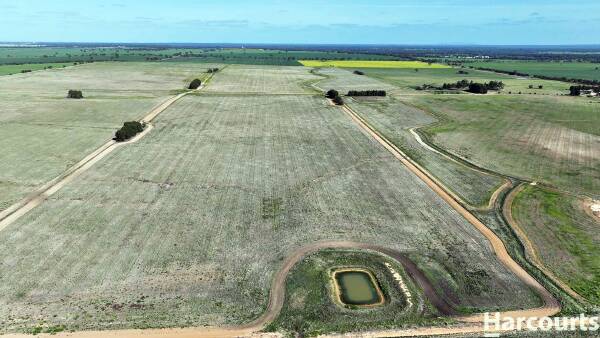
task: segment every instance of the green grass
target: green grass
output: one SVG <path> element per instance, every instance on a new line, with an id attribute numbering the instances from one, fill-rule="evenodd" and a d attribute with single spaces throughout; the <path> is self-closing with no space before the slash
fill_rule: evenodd
<path id="1" fill-rule="evenodd" d="M 156 65 L 148 63 L 101 63 L 0 77 L 0 99 L 2 103 L 2 113 L 0 117 L 0 132 L 4 147 L 0 155 L 0 210 L 4 210 L 40 186 L 63 173 L 68 167 L 76 163 L 114 136 L 114 132 L 126 121 L 140 118 L 155 105 L 171 96 L 171 91 L 185 87 L 191 78 L 204 75 L 207 66 L 174 64 Z M 80 100 L 66 99 L 68 89 L 81 89 L 86 99 Z"/>
<path id="2" fill-rule="evenodd" d="M 515 200 L 513 207 L 514 216 L 534 245 L 543 262 L 562 280 L 566 282 L 573 290 L 594 304 L 600 305 L 600 238 L 598 230 L 598 223 L 583 211 L 580 200 L 564 194 L 534 187 L 527 187 Z"/>
<path id="3" fill-rule="evenodd" d="M 588 80 L 600 80 L 600 64 L 596 63 L 583 62 L 551 61 L 540 61 L 495 60 L 487 62 L 466 62 L 465 65 L 469 66 L 495 69 L 505 71 L 515 71 L 536 76 L 541 75 L 556 78 L 581 79 Z"/>
<path id="4" fill-rule="evenodd" d="M 349 250 L 333 250 L 329 249 L 310 255 L 294 267 L 287 278 L 286 293 L 286 301 L 281 313 L 275 321 L 269 325 L 267 331 L 275 331 L 312 336 L 334 332 L 357 332 L 370 329 L 385 329 L 421 325 L 443 324 L 443 320 L 439 319 L 436 310 L 427 302 L 419 289 L 415 286 L 399 264 L 384 256 L 374 253 Z M 332 271 L 340 268 L 363 268 L 373 272 L 386 299 L 385 304 L 379 307 L 368 309 L 354 309 L 341 306 L 335 298 L 332 282 Z M 383 262 L 391 264 L 394 270 L 400 274 L 410 291 L 413 307 L 407 307 L 406 297 Z"/>
<path id="5" fill-rule="evenodd" d="M 351 240 L 387 246 L 420 258 L 419 267 L 435 279 L 437 289 L 457 296 L 456 305 L 469 309 L 505 309 L 539 306 L 538 298 L 497 260 L 483 236 L 382 147 L 369 138 L 338 108 L 329 106 L 322 97 L 283 95 L 220 95 L 214 94 L 187 97 L 159 116 L 152 131 L 139 142 L 120 148 L 39 206 L 0 233 L 0 317 L 5 319 L 1 332 L 25 331 L 43 321 L 48 325 L 65 325 L 66 330 L 229 325 L 249 322 L 265 311 L 271 280 L 283 258 L 298 247 L 322 240 Z M 489 274 L 476 283 L 484 286 L 474 291 L 470 285 L 482 269 Z"/>
<path id="6" fill-rule="evenodd" d="M 405 96 L 412 104 L 432 112 L 441 119 L 442 123 L 424 129 L 434 143 L 481 166 L 507 175 L 511 175 L 556 186 L 567 191 L 597 196 L 600 189 L 600 176 L 597 169 L 600 165 L 600 124 L 599 103 L 582 98 L 558 97 L 509 96 L 498 95 L 486 96 L 461 95 L 443 96 L 435 95 Z"/>

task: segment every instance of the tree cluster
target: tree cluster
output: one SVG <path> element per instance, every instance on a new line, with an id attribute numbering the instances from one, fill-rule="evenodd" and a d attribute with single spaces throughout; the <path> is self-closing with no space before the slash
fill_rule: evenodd
<path id="1" fill-rule="evenodd" d="M 130 122 L 125 122 L 122 128 L 117 131 L 115 135 L 115 140 L 118 142 L 122 142 L 127 140 L 133 137 L 137 134 L 143 131 L 145 126 L 144 124 L 137 121 L 132 121 Z"/>
<path id="2" fill-rule="evenodd" d="M 188 89 L 194 90 L 199 88 L 202 84 L 201 80 L 199 79 L 195 79 L 189 84 Z"/>
<path id="3" fill-rule="evenodd" d="M 215 73 L 219 71 L 219 68 L 211 68 L 207 70 L 207 73 Z"/>
<path id="4" fill-rule="evenodd" d="M 333 89 L 332 89 L 328 91 L 327 92 L 325 95 L 327 98 L 332 100 L 334 104 L 339 105 L 343 105 L 344 103 L 344 102 L 342 98 L 339 94 L 339 92 Z"/>
<path id="5" fill-rule="evenodd" d="M 590 90 L 600 95 L 600 86 L 590 86 L 582 85 L 579 85 L 575 86 L 571 86 L 570 89 L 570 95 L 573 96 L 579 96 L 583 93 L 581 91 Z"/>
<path id="6" fill-rule="evenodd" d="M 383 97 L 387 96 L 387 92 L 383 90 L 362 90 L 364 91 L 350 90 L 347 95 L 350 96 L 379 96 Z"/>
<path id="7" fill-rule="evenodd" d="M 72 99 L 83 99 L 83 95 L 81 90 L 69 90 L 68 93 L 67 98 Z"/>
<path id="8" fill-rule="evenodd" d="M 431 89 L 436 90 L 465 90 L 472 93 L 482 94 L 486 94 L 490 90 L 500 90 L 504 88 L 504 83 L 501 81 L 491 81 L 488 83 L 478 83 L 464 79 L 453 83 L 444 83 L 441 87 L 425 84 L 422 86 L 415 88 L 418 90 L 427 90 Z"/>

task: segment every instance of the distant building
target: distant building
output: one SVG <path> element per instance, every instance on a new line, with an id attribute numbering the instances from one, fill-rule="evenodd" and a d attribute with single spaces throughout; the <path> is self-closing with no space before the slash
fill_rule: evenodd
<path id="1" fill-rule="evenodd" d="M 582 90 L 580 95 L 585 96 L 594 96 L 598 94 L 592 89 L 584 89 Z"/>

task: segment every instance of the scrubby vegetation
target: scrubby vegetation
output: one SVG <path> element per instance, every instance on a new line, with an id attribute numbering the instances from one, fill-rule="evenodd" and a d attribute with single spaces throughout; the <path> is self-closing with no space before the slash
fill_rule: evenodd
<path id="1" fill-rule="evenodd" d="M 115 134 L 115 140 L 119 142 L 125 141 L 133 137 L 144 130 L 145 124 L 141 123 L 137 121 L 132 121 L 130 122 L 125 122 L 122 128 L 118 130 Z"/>
<path id="2" fill-rule="evenodd" d="M 347 95 L 350 96 L 379 96 L 383 97 L 387 96 L 387 92 L 384 90 L 350 90 Z"/>
<path id="3" fill-rule="evenodd" d="M 188 89 L 194 90 L 199 88 L 202 84 L 201 80 L 199 79 L 195 79 L 189 84 Z"/>
<path id="4" fill-rule="evenodd" d="M 74 99 L 83 99 L 83 95 L 82 91 L 78 90 L 69 90 L 68 93 L 67 98 Z"/>

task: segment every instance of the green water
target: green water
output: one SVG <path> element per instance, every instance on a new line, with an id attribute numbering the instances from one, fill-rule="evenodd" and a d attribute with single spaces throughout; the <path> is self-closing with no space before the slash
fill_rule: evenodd
<path id="1" fill-rule="evenodd" d="M 340 272 L 335 274 L 335 278 L 340 290 L 342 303 L 351 305 L 369 305 L 379 303 L 381 300 L 376 288 L 369 274 L 361 271 L 349 271 L 347 272 Z"/>

